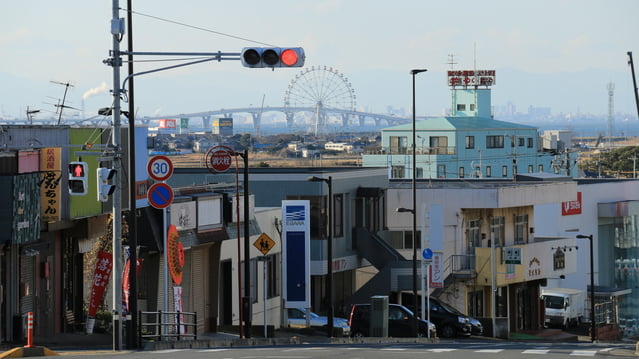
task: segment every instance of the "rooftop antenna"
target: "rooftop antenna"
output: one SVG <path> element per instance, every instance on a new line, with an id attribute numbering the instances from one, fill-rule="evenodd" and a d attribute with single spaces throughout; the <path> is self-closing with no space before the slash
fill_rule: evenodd
<path id="1" fill-rule="evenodd" d="M 454 61 L 455 54 L 448 54 L 448 63 L 446 64 L 450 65 L 450 69 L 453 70 L 454 70 L 454 65 L 458 63 Z"/>
<path id="2" fill-rule="evenodd" d="M 73 87 L 75 86 L 69 82 L 71 81 L 67 81 L 66 83 L 55 81 L 50 81 L 51 83 L 63 85 L 65 86 L 65 89 L 63 97 L 62 102 L 56 105 L 53 106 L 55 106 L 59 109 L 59 113 L 57 109 L 57 111 L 59 115 L 57 124 L 59 125 L 61 120 L 62 113 L 64 108 L 70 108 L 75 109 L 75 108 L 67 106 L 65 106 L 65 102 L 67 93 L 69 87 Z"/>
<path id="3" fill-rule="evenodd" d="M 40 110 L 30 110 L 28 106 L 27 107 L 26 114 L 30 125 L 31 124 L 33 123 L 33 115 L 40 112 Z"/>

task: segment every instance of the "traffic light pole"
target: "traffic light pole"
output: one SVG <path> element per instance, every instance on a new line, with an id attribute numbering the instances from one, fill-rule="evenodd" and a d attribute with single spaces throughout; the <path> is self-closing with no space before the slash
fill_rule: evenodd
<path id="1" fill-rule="evenodd" d="M 115 173 L 115 188 L 112 199 L 113 209 L 113 342 L 113 350 L 121 350 L 122 326 L 121 320 L 122 310 L 122 287 L 121 278 L 122 266 L 121 259 L 122 255 L 121 240 L 122 223 L 121 212 L 121 180 L 120 182 L 122 153 L 121 144 L 121 113 L 120 96 L 126 87 L 126 82 L 136 76 L 197 64 L 212 61 L 241 60 L 244 67 L 300 67 L 304 65 L 305 59 L 304 51 L 301 47 L 291 48 L 244 48 L 241 53 L 203 52 L 132 52 L 132 38 L 129 39 L 129 51 L 121 51 L 119 43 L 124 33 L 124 19 L 119 17 L 119 0 L 112 0 L 112 8 L 111 31 L 113 46 L 110 59 L 103 61 L 108 65 L 113 67 L 113 88 L 112 93 L 114 97 L 112 110 L 113 126 L 112 143 L 113 169 Z M 121 55 L 128 55 L 128 61 L 132 63 L 134 55 L 145 56 L 211 56 L 207 58 L 133 74 L 132 65 L 129 66 L 129 73 L 120 87 L 120 68 L 122 64 Z M 245 196 L 244 202 L 245 224 L 245 247 L 248 248 L 250 235 L 248 221 L 248 150 L 243 155 L 245 164 L 244 186 Z M 250 302 L 250 262 L 249 251 L 245 249 L 245 284 L 245 298 Z M 137 270 L 136 248 L 131 248 L 134 254 L 131 264 L 133 276 L 130 293 L 131 297 L 137 296 L 135 284 L 135 274 Z M 135 137 L 134 112 L 129 110 L 129 137 Z M 251 319 L 248 315 L 244 322 L 248 333 L 250 333 Z M 131 199 L 131 210 L 135 211 L 135 201 Z M 136 326 L 135 313 L 134 312 L 131 325 Z M 130 10 L 131 4 L 129 0 L 129 22 L 131 22 Z M 132 152 L 134 142 L 130 141 Z M 130 156 L 130 160 L 133 164 L 134 159 Z M 134 187 L 135 183 L 131 182 L 130 186 Z M 132 301 L 136 307 L 135 297 Z M 134 191 L 130 190 L 133 198 Z M 130 99 L 134 98 L 131 92 Z"/>

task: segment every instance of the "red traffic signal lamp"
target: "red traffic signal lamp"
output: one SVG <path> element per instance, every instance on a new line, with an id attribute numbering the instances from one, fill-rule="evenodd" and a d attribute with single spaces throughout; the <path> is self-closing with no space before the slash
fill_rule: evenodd
<path id="1" fill-rule="evenodd" d="M 303 48 L 299 47 L 282 48 L 249 47 L 242 50 L 240 58 L 243 66 L 253 68 L 295 67 L 303 67 L 305 60 L 305 54 Z"/>
<path id="2" fill-rule="evenodd" d="M 85 162 L 81 162 L 77 161 L 75 162 L 70 162 L 68 166 L 68 179 L 69 193 L 72 195 L 87 195 L 88 168 L 88 164 Z"/>

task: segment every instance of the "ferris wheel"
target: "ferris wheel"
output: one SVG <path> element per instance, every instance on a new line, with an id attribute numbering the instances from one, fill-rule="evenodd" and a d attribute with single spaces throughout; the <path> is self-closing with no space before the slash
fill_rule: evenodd
<path id="1" fill-rule="evenodd" d="M 331 116 L 338 117 L 345 127 L 348 123 L 349 112 L 355 110 L 356 104 L 356 95 L 347 78 L 337 70 L 326 66 L 314 66 L 304 69 L 291 81 L 285 93 L 284 106 L 291 110 L 286 113 L 289 128 L 293 127 L 297 110 L 293 111 L 294 108 L 311 108 L 313 112 L 310 117 L 306 114 L 306 120 L 307 132 L 316 134 L 324 133 Z"/>

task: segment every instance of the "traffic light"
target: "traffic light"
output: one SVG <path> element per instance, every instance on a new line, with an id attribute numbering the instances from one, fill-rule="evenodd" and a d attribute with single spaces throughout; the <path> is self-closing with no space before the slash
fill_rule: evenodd
<path id="1" fill-rule="evenodd" d="M 305 60 L 305 54 L 303 48 L 299 47 L 283 48 L 276 48 L 251 47 L 242 49 L 241 56 L 241 62 L 244 67 L 257 68 L 291 67 L 303 67 Z"/>
<path id="2" fill-rule="evenodd" d="M 70 195 L 87 195 L 87 178 L 88 180 L 87 172 L 88 166 L 86 162 L 70 162 L 68 166 L 68 181 L 69 191 Z"/>
<path id="3" fill-rule="evenodd" d="M 115 175 L 116 171 L 112 169 L 102 167 L 97 169 L 97 179 L 98 193 L 97 197 L 99 202 L 107 202 L 110 195 L 115 191 L 115 185 L 111 184 L 111 181 Z"/>

